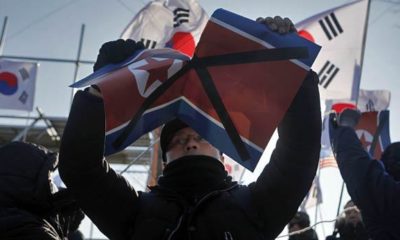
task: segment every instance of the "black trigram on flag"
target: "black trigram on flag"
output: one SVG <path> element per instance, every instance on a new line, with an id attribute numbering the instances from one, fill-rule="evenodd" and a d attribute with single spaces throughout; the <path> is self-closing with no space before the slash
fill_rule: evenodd
<path id="1" fill-rule="evenodd" d="M 26 104 L 26 103 L 28 99 L 28 95 L 26 91 L 23 91 L 20 96 L 19 99 L 20 102 L 24 104 Z"/>
<path id="2" fill-rule="evenodd" d="M 157 43 L 156 41 L 148 39 L 141 38 L 140 42 L 142 42 L 147 49 L 154 49 Z"/>
<path id="3" fill-rule="evenodd" d="M 319 72 L 318 75 L 320 80 L 319 84 L 325 88 L 326 90 L 330 84 L 339 71 L 340 69 L 332 63 L 329 61 L 327 61 Z"/>
<path id="4" fill-rule="evenodd" d="M 174 26 L 172 27 L 177 27 L 181 25 L 182 23 L 189 22 L 189 9 L 178 8 L 173 11 L 174 15 Z"/>
<path id="5" fill-rule="evenodd" d="M 335 15 L 334 12 L 333 12 L 326 16 L 322 19 L 318 21 L 326 36 L 329 40 L 331 40 L 339 35 L 343 33 L 343 29 L 340 24 Z"/>
<path id="6" fill-rule="evenodd" d="M 21 76 L 24 81 L 27 79 L 29 79 L 29 73 L 25 68 L 21 68 L 20 70 L 19 68 L 19 72 Z"/>

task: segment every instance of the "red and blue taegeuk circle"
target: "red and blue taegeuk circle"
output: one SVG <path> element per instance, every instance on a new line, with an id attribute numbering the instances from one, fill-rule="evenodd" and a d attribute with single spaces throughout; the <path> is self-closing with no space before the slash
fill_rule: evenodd
<path id="1" fill-rule="evenodd" d="M 0 72 L 0 94 L 9 95 L 13 95 L 18 89 L 18 79 L 16 75 L 10 72 Z"/>

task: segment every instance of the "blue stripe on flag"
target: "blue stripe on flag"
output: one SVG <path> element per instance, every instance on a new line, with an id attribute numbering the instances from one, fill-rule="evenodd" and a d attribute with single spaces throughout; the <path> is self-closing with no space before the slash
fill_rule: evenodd
<path id="1" fill-rule="evenodd" d="M 250 155 L 250 159 L 246 161 L 242 161 L 235 147 L 231 141 L 229 136 L 225 129 L 216 124 L 194 108 L 184 101 L 182 101 L 180 108 L 180 119 L 187 123 L 191 123 L 190 126 L 203 137 L 208 141 L 215 147 L 239 163 L 243 166 L 251 171 L 254 170 L 263 152 L 264 151 L 259 151 L 248 144 L 245 141 L 244 144 Z"/>
<path id="2" fill-rule="evenodd" d="M 384 126 L 381 131 L 380 135 L 380 139 L 383 147 L 382 151 L 386 149 L 386 148 L 391 142 L 389 131 L 389 110 L 384 110 L 379 113 L 379 122 L 384 121 Z"/>
<path id="3" fill-rule="evenodd" d="M 236 28 L 243 32 L 244 32 L 269 44 L 277 48 L 288 47 L 307 47 L 309 52 L 309 57 L 306 59 L 297 59 L 301 62 L 310 67 L 311 67 L 321 47 L 301 37 L 296 33 L 292 33 L 284 35 L 281 35 L 268 29 L 265 25 L 260 23 L 256 23 L 252 20 L 241 16 L 223 9 L 218 9 L 213 13 L 212 17 Z"/>
<path id="4" fill-rule="evenodd" d="M 230 139 L 226 131 L 194 108 L 184 100 L 179 100 L 154 111 L 150 111 L 143 115 L 137 123 L 135 130 L 132 131 L 129 136 L 119 149 L 115 149 L 112 144 L 118 137 L 124 129 L 124 127 L 112 133 L 106 135 L 105 154 L 107 156 L 122 150 L 146 133 L 175 118 L 175 113 L 178 113 L 179 118 L 188 124 L 214 146 L 233 159 L 240 159 L 235 147 L 229 140 Z M 240 161 L 239 163 L 248 169 L 252 171 L 254 170 L 263 152 L 256 149 L 248 144 L 244 143 L 251 157 L 250 160 L 244 161 Z"/>

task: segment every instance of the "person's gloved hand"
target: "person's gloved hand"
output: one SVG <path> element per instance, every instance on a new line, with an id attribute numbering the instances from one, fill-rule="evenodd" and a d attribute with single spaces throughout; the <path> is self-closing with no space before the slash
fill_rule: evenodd
<path id="1" fill-rule="evenodd" d="M 292 32 L 297 32 L 296 28 L 294 26 L 293 22 L 288 18 L 287 17 L 283 18 L 279 16 L 275 16 L 274 18 L 270 17 L 262 18 L 264 17 L 258 17 L 256 21 L 260 23 L 264 24 L 268 27 L 273 31 L 277 32 L 281 34 L 286 34 Z"/>
<path id="2" fill-rule="evenodd" d="M 117 40 L 104 43 L 100 49 L 95 63 L 93 69 L 95 71 L 108 64 L 121 62 L 125 60 L 131 56 L 135 51 L 146 48 L 145 47 L 142 42 L 136 42 L 130 39 L 126 40 L 121 39 Z"/>
<path id="3" fill-rule="evenodd" d="M 349 127 L 354 129 L 358 122 L 361 116 L 361 114 L 358 110 L 352 109 L 346 109 L 339 114 L 338 114 L 334 112 L 330 113 L 329 118 L 329 135 L 331 144 L 333 149 L 336 149 L 336 136 L 338 131 L 337 130 L 342 127 Z"/>
<path id="4" fill-rule="evenodd" d="M 332 113 L 330 114 L 330 118 L 331 122 L 334 127 L 340 126 L 345 127 L 349 127 L 354 128 L 357 124 L 361 116 L 361 115 L 360 111 L 353 109 L 344 109 L 340 114 Z"/>

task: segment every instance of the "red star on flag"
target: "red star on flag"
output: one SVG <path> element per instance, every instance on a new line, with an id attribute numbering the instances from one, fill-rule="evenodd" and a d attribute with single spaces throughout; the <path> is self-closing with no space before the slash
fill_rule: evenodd
<path id="1" fill-rule="evenodd" d="M 173 63 L 174 59 L 166 59 L 158 60 L 154 58 L 148 58 L 145 60 L 149 63 L 137 69 L 147 71 L 149 74 L 145 87 L 144 91 L 146 92 L 149 86 L 151 86 L 154 82 L 159 81 L 164 81 L 169 78 L 168 71 L 169 69 Z"/>

